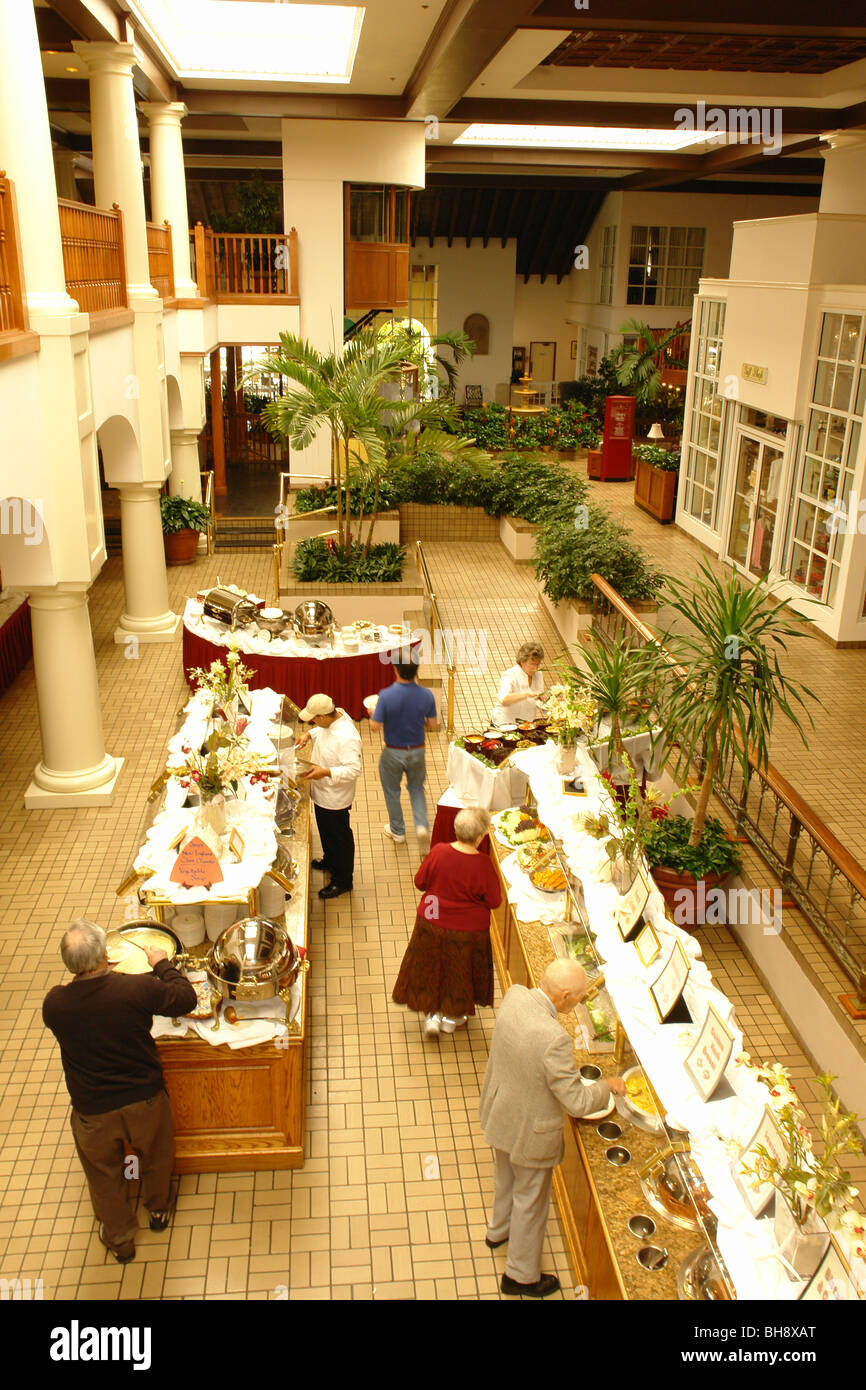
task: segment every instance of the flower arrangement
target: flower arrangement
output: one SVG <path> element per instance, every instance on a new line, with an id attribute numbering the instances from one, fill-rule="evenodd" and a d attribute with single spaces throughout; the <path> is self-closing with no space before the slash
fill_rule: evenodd
<path id="1" fill-rule="evenodd" d="M 181 749 L 186 765 L 178 773 L 181 787 L 197 791 L 204 803 L 231 790 L 236 793 L 242 779 L 248 777 L 251 784 L 264 783 L 279 773 L 266 765 L 261 755 L 254 753 L 244 740 L 212 733 L 203 746 L 208 751 L 194 750 L 188 745 L 182 745 Z"/>
<path id="2" fill-rule="evenodd" d="M 842 1111 L 839 1100 L 833 1096 L 831 1075 L 823 1072 L 816 1079 L 824 1094 L 824 1110 L 821 1125 L 823 1151 L 819 1157 L 814 1151 L 806 1116 L 791 1085 L 785 1067 L 756 1068 L 756 1078 L 768 1087 L 771 1105 L 776 1114 L 787 1152 L 782 1160 L 775 1157 L 762 1145 L 756 1146 L 754 1163 L 743 1165 L 743 1174 L 772 1184 L 785 1200 L 798 1226 L 804 1226 L 812 1212 L 824 1219 L 832 1217 L 845 1229 L 863 1228 L 864 1218 L 850 1210 L 850 1203 L 859 1192 L 851 1183 L 849 1173 L 841 1168 L 839 1157 L 846 1152 L 861 1152 L 862 1146 L 856 1115 Z M 862 1257 L 866 1251 L 866 1241 L 854 1253 Z"/>
<path id="3" fill-rule="evenodd" d="M 578 686 L 558 684 L 550 687 L 545 703 L 550 723 L 557 726 L 558 741 L 563 744 L 574 744 L 580 735 L 589 737 L 595 733 L 598 723 L 598 708 L 587 690 Z"/>
<path id="4" fill-rule="evenodd" d="M 208 691 L 213 697 L 214 707 L 226 717 L 226 706 L 240 697 L 248 695 L 248 682 L 255 673 L 241 663 L 240 654 L 236 648 L 229 648 L 225 662 L 216 659 L 207 670 L 197 668 L 190 670 L 190 676 L 199 691 Z"/>

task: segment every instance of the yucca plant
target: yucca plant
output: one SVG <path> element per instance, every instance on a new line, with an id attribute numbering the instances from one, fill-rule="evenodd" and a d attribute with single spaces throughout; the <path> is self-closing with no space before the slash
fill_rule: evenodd
<path id="1" fill-rule="evenodd" d="M 634 764 L 623 743 L 623 730 L 647 702 L 653 689 L 658 660 L 655 649 L 648 645 L 632 644 L 621 637 L 609 645 L 593 632 L 586 647 L 580 648 L 585 670 L 574 666 L 561 667 L 564 680 L 574 689 L 587 692 L 598 709 L 599 716 L 608 718 L 611 726 L 608 738 L 608 753 L 611 770 L 617 765 L 626 770 L 630 780 L 637 777 Z"/>
<path id="2" fill-rule="evenodd" d="M 807 745 L 800 714 L 813 724 L 806 702 L 816 697 L 809 688 L 781 670 L 780 655 L 787 652 L 786 639 L 805 635 L 806 620 L 785 600 L 773 603 L 765 580 L 746 585 L 732 570 L 722 579 L 702 560 L 699 578 L 691 586 L 669 578 L 667 604 L 689 624 L 689 632 L 663 635 L 661 642 L 687 673 L 685 680 L 671 671 L 662 686 L 660 716 L 668 741 L 679 745 L 677 772 L 687 771 L 692 760 L 701 756 L 704 766 L 690 838 L 692 848 L 700 845 L 714 779 L 720 766 L 735 758 L 746 781 L 750 774 L 750 753 L 759 769 L 765 769 L 769 760 L 769 741 L 775 717 L 780 714 L 792 724 Z"/>
<path id="3" fill-rule="evenodd" d="M 631 387 L 636 400 L 640 402 L 651 402 L 655 400 L 661 387 L 662 375 L 656 360 L 659 353 L 689 328 L 691 320 L 677 325 L 657 338 L 651 328 L 645 323 L 632 319 L 623 323 L 618 330 L 621 334 L 636 335 L 637 341 L 634 347 L 621 346 L 614 350 L 616 365 L 616 377 L 619 385 Z M 684 368 L 687 364 L 680 361 L 677 365 Z"/>

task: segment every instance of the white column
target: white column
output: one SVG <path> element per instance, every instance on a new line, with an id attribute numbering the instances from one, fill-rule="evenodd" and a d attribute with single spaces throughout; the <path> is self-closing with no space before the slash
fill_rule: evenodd
<path id="1" fill-rule="evenodd" d="M 141 109 L 149 121 L 151 200 L 152 220 L 160 224 L 167 220 L 171 227 L 175 293 L 177 298 L 199 298 L 198 288 L 191 275 L 189 239 L 189 223 L 181 127 L 188 110 L 183 102 L 164 103 L 143 103 Z"/>
<path id="2" fill-rule="evenodd" d="M 30 599 L 36 684 L 43 753 L 24 798 L 27 809 L 109 805 L 124 760 L 112 757 L 105 752 L 93 642 L 91 633 L 86 591 L 63 592 L 59 589 L 30 591 Z"/>
<path id="3" fill-rule="evenodd" d="M 171 429 L 171 445 L 172 471 L 168 480 L 170 493 L 201 501 L 202 497 L 198 441 L 199 431 L 195 429 Z"/>
<path id="4" fill-rule="evenodd" d="M 180 624 L 180 618 L 170 610 L 160 515 L 159 488 L 154 484 L 120 485 L 122 549 L 126 610 L 114 635 L 115 643 L 127 643 L 131 637 L 140 642 L 162 642 L 174 639 Z"/>
<path id="5" fill-rule="evenodd" d="M 40 329 L 33 317 L 74 314 L 79 306 L 66 293 L 53 158 L 39 43 L 32 4 L 0 3 L 0 54 L 2 58 L 2 79 L 0 83 L 0 164 L 15 184 L 27 305 L 33 329 Z"/>
<path id="6" fill-rule="evenodd" d="M 141 168 L 141 155 L 132 74 L 135 57 L 134 45 L 103 42 L 75 42 L 72 47 L 86 66 L 89 74 L 95 204 L 101 208 L 109 208 L 116 202 L 122 210 L 128 288 L 131 297 L 156 298 L 149 277 L 144 196 Z"/>

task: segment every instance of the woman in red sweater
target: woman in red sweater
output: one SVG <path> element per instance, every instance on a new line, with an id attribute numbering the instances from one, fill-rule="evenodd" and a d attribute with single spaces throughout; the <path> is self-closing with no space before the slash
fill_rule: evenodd
<path id="1" fill-rule="evenodd" d="M 489 830 L 490 816 L 481 808 L 469 807 L 459 812 L 454 821 L 455 841 L 434 846 L 415 875 L 415 885 L 425 893 L 418 907 L 414 929 L 391 998 L 423 1014 L 425 1035 L 436 1036 L 442 1031 L 451 1032 L 465 1023 L 478 1005 L 493 1006 L 493 963 L 489 931 L 491 911 L 501 903 L 500 881 L 489 855 L 478 850 Z"/>

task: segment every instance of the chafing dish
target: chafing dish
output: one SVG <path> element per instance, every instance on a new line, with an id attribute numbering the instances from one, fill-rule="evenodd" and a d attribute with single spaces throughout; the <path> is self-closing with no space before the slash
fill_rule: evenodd
<path id="1" fill-rule="evenodd" d="M 707 1244 L 691 1252 L 680 1264 L 677 1274 L 677 1291 L 679 1300 L 714 1301 L 731 1301 L 732 1291 L 720 1268 L 715 1255 Z"/>
<path id="2" fill-rule="evenodd" d="M 312 645 L 320 645 L 332 639 L 335 625 L 332 611 L 328 605 L 318 600 L 307 600 L 296 607 L 292 620 L 296 634 Z"/>
<path id="3" fill-rule="evenodd" d="M 246 917 L 226 928 L 209 951 L 205 966 L 216 999 L 237 1000 L 257 1000 L 285 996 L 300 967 L 300 955 L 297 948 L 282 926 L 266 917 Z"/>
<path id="4" fill-rule="evenodd" d="M 247 626 L 259 618 L 258 607 L 246 596 L 237 594 L 223 587 L 217 587 L 208 591 L 203 601 L 203 614 L 225 624 L 233 631 L 237 628 Z"/>
<path id="5" fill-rule="evenodd" d="M 274 636 L 278 636 L 282 634 L 289 623 L 288 615 L 282 609 L 266 608 L 258 613 L 255 620 L 260 628 L 264 629 Z"/>

